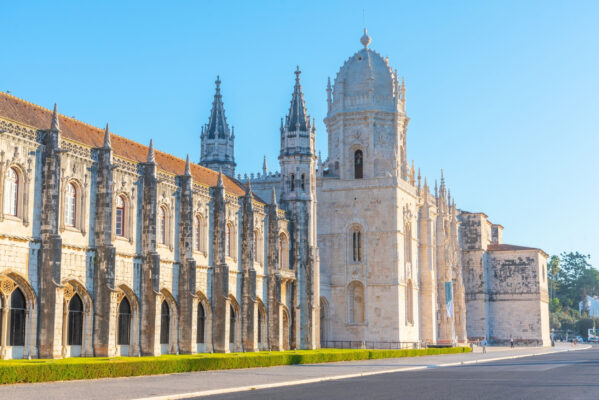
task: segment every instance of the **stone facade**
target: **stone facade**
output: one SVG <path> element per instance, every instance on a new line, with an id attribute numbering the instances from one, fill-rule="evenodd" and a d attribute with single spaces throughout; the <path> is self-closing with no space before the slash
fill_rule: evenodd
<path id="1" fill-rule="evenodd" d="M 502 226 L 490 224 L 485 214 L 459 211 L 442 175 L 432 190 L 407 157 L 406 86 L 386 60 L 369 48 L 371 38 L 364 32 L 361 49 L 344 63 L 333 84 L 327 83 L 328 159 L 322 160 L 315 151 L 315 124 L 307 115 L 298 66 L 288 115 L 280 122 L 280 172 L 268 172 L 265 159 L 261 173 L 235 179 L 234 134 L 226 121 L 218 77 L 209 123 L 202 129 L 200 165 L 155 150 L 152 141 L 147 147 L 100 129 L 0 92 L 0 358 L 138 355 L 300 349 L 328 346 L 411 347 L 429 343 L 449 345 L 484 338 L 500 344 L 511 338 L 525 344 L 549 344 L 546 256 L 541 250 L 502 244 Z"/>

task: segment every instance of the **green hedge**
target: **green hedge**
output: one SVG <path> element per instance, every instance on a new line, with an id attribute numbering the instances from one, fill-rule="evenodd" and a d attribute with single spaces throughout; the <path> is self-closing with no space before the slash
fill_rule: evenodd
<path id="1" fill-rule="evenodd" d="M 71 358 L 59 360 L 9 360 L 0 362 L 0 384 L 25 383 L 132 376 L 177 373 L 185 372 L 274 366 L 374 359 L 407 357 L 471 352 L 470 347 L 457 347 L 453 348 L 440 348 L 397 350 L 352 350 L 330 349 L 248 353 L 180 355 L 166 355 L 157 357 Z"/>

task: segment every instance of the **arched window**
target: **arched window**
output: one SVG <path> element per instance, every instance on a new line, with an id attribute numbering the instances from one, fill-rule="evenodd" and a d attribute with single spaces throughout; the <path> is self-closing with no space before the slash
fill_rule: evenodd
<path id="1" fill-rule="evenodd" d="M 363 177 L 363 154 L 362 150 L 356 150 L 354 154 L 354 175 L 355 179 L 362 179 Z"/>
<path id="2" fill-rule="evenodd" d="M 229 338 L 229 343 L 234 345 L 235 341 L 236 319 L 236 317 L 235 310 L 233 306 L 234 305 L 230 305 L 230 317 Z"/>
<path id="3" fill-rule="evenodd" d="M 352 256 L 353 262 L 361 262 L 362 260 L 362 233 L 360 229 L 358 228 L 354 228 L 352 234 Z"/>
<path id="4" fill-rule="evenodd" d="M 203 219 L 201 215 L 197 215 L 199 216 L 196 216 L 195 241 L 195 250 L 198 251 L 204 251 L 204 228 Z"/>
<path id="5" fill-rule="evenodd" d="M 295 189 L 295 176 L 296 175 L 292 174 L 290 176 L 290 191 L 294 191 Z"/>
<path id="6" fill-rule="evenodd" d="M 263 325 L 265 325 L 265 314 L 262 306 L 258 306 L 258 325 L 257 329 L 258 337 L 258 344 L 259 346 L 265 343 L 266 341 L 264 336 L 265 330 Z"/>
<path id="7" fill-rule="evenodd" d="M 197 338 L 196 342 L 199 343 L 204 343 L 205 341 L 205 318 L 206 318 L 203 304 L 200 302 L 198 303 L 197 316 Z"/>
<path id="8" fill-rule="evenodd" d="M 351 324 L 360 324 L 364 323 L 365 298 L 364 297 L 364 285 L 360 282 L 355 281 L 349 284 L 348 291 L 348 322 Z"/>
<path id="9" fill-rule="evenodd" d="M 157 239 L 159 244 L 166 244 L 167 221 L 166 218 L 166 211 L 165 207 L 161 206 L 158 208 L 157 223 Z"/>
<path id="10" fill-rule="evenodd" d="M 409 279 L 406 288 L 406 320 L 407 324 L 413 324 L 414 322 L 413 305 L 413 290 L 412 281 L 410 280 Z"/>
<path id="11" fill-rule="evenodd" d="M 26 301 L 23 292 L 17 287 L 11 294 L 10 302 L 10 306 L 9 337 L 9 346 L 24 346 L 25 340 L 26 309 Z"/>
<path id="12" fill-rule="evenodd" d="M 225 247 L 225 253 L 227 257 L 232 257 L 233 252 L 232 247 L 232 229 L 231 224 L 226 224 Z"/>
<path id="13" fill-rule="evenodd" d="M 14 168 L 9 168 L 5 179 L 4 192 L 4 214 L 7 215 L 17 216 L 18 208 L 19 184 L 19 176 L 17 172 Z"/>
<path id="14" fill-rule="evenodd" d="M 285 234 L 280 234 L 279 237 L 279 267 L 282 268 L 289 268 L 289 249 L 287 237 L 286 238 Z"/>
<path id="15" fill-rule="evenodd" d="M 304 191 L 305 191 L 305 174 L 302 174 L 301 177 L 301 190 Z"/>
<path id="16" fill-rule="evenodd" d="M 77 293 L 71 299 L 69 303 L 68 322 L 68 330 L 67 332 L 68 336 L 67 341 L 68 345 L 82 345 L 83 323 L 83 304 L 81 298 Z"/>
<path id="17" fill-rule="evenodd" d="M 170 324 L 170 310 L 168 304 L 166 300 L 163 300 L 161 307 L 161 315 L 160 338 L 160 344 L 169 344 Z"/>
<path id="18" fill-rule="evenodd" d="M 74 183 L 68 183 L 65 196 L 64 222 L 66 226 L 75 227 L 77 221 L 76 217 L 77 207 L 77 189 Z"/>
<path id="19" fill-rule="evenodd" d="M 405 257 L 406 263 L 411 263 L 412 261 L 412 237 L 411 224 L 407 222 L 405 229 L 405 235 L 404 239 Z"/>
<path id="20" fill-rule="evenodd" d="M 119 306 L 118 327 L 118 338 L 117 345 L 130 345 L 131 317 L 131 307 L 129 302 L 126 296 L 122 300 Z"/>
<path id="21" fill-rule="evenodd" d="M 321 297 L 320 302 L 320 336 L 321 346 L 327 346 L 327 324 L 326 326 L 328 315 L 328 310 L 327 303 L 325 299 Z"/>
<path id="22" fill-rule="evenodd" d="M 118 196 L 116 200 L 116 213 L 115 230 L 115 234 L 118 236 L 125 237 L 125 201 L 123 196 Z"/>

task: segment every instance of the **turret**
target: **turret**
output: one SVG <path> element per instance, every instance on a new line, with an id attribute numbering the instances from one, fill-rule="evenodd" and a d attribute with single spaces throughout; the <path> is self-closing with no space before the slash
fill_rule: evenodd
<path id="1" fill-rule="evenodd" d="M 225 174 L 232 177 L 235 175 L 235 170 L 236 164 L 234 158 L 234 129 L 230 129 L 225 116 L 224 106 L 220 89 L 221 80 L 217 76 L 215 93 L 208 124 L 202 128 L 201 139 L 201 153 L 200 164 L 206 167 L 216 170 L 221 170 Z"/>

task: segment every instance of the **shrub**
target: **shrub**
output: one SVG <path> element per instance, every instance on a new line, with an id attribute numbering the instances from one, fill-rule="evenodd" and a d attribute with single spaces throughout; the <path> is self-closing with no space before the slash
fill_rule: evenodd
<path id="1" fill-rule="evenodd" d="M 177 373 L 196 371 L 231 369 L 331 362 L 419 356 L 471 352 L 469 347 L 410 349 L 406 350 L 351 350 L 331 349 L 246 353 L 181 355 L 167 355 L 155 357 L 73 358 L 58 360 L 10 360 L 0 362 L 0 384 L 27 383 L 82 379 L 90 379 Z"/>

